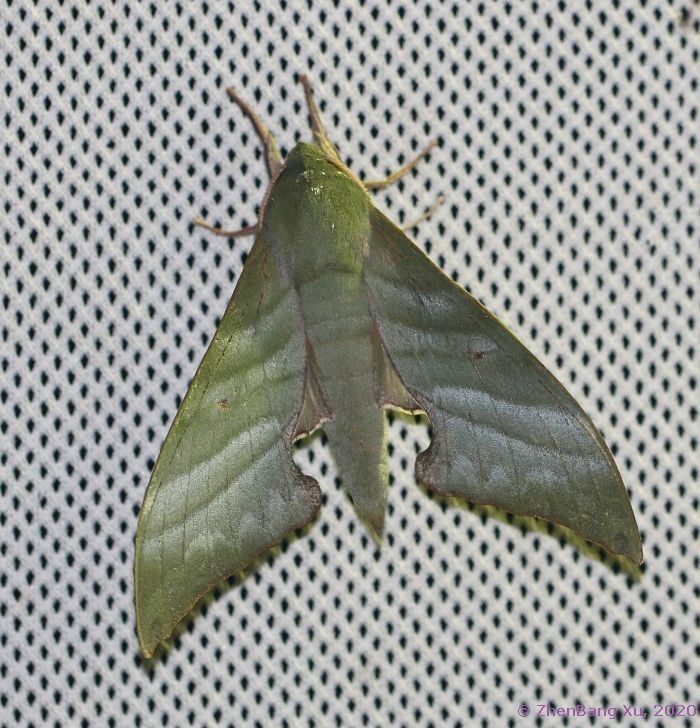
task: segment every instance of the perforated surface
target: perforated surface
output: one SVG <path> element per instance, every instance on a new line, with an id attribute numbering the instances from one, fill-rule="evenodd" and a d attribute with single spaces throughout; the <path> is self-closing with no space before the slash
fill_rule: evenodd
<path id="1" fill-rule="evenodd" d="M 696 3 L 611 2 L 259 4 L 7 2 L 1 18 L 2 80 L 2 479 L 0 493 L 0 725 L 34 725 L 542 725 L 594 723 L 593 718 L 536 718 L 537 705 L 616 707 L 621 724 L 669 724 L 653 715 L 655 704 L 695 704 L 699 696 L 698 297 L 700 274 L 698 171 L 700 8 Z M 433 497 L 413 481 L 414 456 L 429 443 L 426 427 L 395 417 L 390 424 L 390 505 L 382 548 L 372 541 L 337 482 L 327 448 L 318 436 L 296 453 L 299 465 L 320 481 L 326 503 L 313 527 L 219 590 L 150 665 L 139 658 L 132 605 L 133 537 L 140 503 L 163 436 L 229 297 L 251 240 L 222 241 L 192 227 L 197 214 L 231 228 L 252 223 L 268 182 L 258 140 L 223 90 L 233 83 L 255 104 L 285 150 L 309 133 L 298 73 L 311 74 L 330 134 L 359 176 L 380 177 L 436 136 L 441 145 L 409 180 L 377 196 L 377 204 L 400 222 L 414 218 L 442 192 L 448 203 L 413 235 L 437 263 L 499 315 L 567 386 L 603 431 L 626 481 L 643 537 L 646 563 L 639 572 L 547 524 Z M 624 717 L 623 704 L 651 710 L 648 719 Z M 533 711 L 527 719 L 517 716 L 523 702 Z"/>

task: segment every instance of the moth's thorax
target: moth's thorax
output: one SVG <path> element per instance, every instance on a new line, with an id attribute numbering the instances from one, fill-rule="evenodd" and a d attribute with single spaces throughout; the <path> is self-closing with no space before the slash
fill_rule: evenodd
<path id="1" fill-rule="evenodd" d="M 348 171 L 326 157 L 321 149 L 314 144 L 298 143 L 288 156 L 282 171 L 272 185 L 263 217 L 261 232 L 291 264 L 295 269 L 303 271 L 304 267 L 318 270 L 321 266 L 343 267 L 360 270 L 367 253 L 370 201 L 366 191 Z"/>

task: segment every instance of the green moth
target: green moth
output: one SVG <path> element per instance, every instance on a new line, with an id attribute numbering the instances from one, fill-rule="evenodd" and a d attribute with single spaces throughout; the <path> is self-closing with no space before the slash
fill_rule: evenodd
<path id="1" fill-rule="evenodd" d="M 386 185 L 413 167 L 415 160 L 384 181 L 362 182 L 345 166 L 327 137 L 306 78 L 302 78 L 312 123 L 313 143 L 298 143 L 282 162 L 274 138 L 255 113 L 233 90 L 228 93 L 251 119 L 263 143 L 271 179 L 257 225 L 227 235 L 255 234 L 255 241 L 222 320 L 186 394 L 160 452 L 141 509 L 135 541 L 135 605 L 141 651 L 148 658 L 201 596 L 218 582 L 248 565 L 254 557 L 315 518 L 322 499 L 318 483 L 301 472 L 292 458 L 292 443 L 323 426 L 345 487 L 358 512 L 381 534 L 388 491 L 384 406 L 426 413 L 432 425 L 432 444 L 416 458 L 416 479 L 437 492 L 560 523 L 612 552 L 642 563 L 642 546 L 630 501 L 613 459 L 598 430 L 565 389 L 500 322 L 429 260 L 372 202 L 368 190 Z"/>

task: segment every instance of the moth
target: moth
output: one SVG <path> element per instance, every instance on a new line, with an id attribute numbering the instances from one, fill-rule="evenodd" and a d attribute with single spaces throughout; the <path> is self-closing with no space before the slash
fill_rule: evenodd
<path id="1" fill-rule="evenodd" d="M 314 141 L 298 143 L 283 162 L 274 138 L 251 107 L 232 89 L 228 94 L 251 120 L 262 142 L 271 179 L 256 226 L 229 233 L 210 227 L 216 233 L 232 236 L 254 234 L 256 238 L 220 324 L 180 406 L 155 465 L 140 512 L 135 541 L 135 600 L 137 631 L 142 652 L 148 658 L 204 593 L 315 517 L 322 501 L 318 482 L 301 472 L 292 458 L 292 444 L 323 426 L 344 486 L 359 514 L 381 535 L 388 493 L 384 407 L 428 415 L 432 428 L 431 445 L 416 458 L 415 478 L 438 494 L 457 496 L 561 524 L 640 565 L 643 549 L 630 501 L 612 456 L 594 424 L 566 390 L 504 325 L 438 268 L 401 230 L 375 207 L 369 193 L 408 173 L 420 156 L 383 181 L 362 182 L 344 165 L 324 128 L 307 79 L 302 77 Z"/>

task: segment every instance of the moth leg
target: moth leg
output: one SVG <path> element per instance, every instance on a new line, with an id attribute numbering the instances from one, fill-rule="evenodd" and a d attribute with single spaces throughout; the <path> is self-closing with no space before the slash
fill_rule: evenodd
<path id="1" fill-rule="evenodd" d="M 262 121 L 259 116 L 247 102 L 243 100 L 233 88 L 228 88 L 227 92 L 230 99 L 239 106 L 242 111 L 249 117 L 252 122 L 256 132 L 264 145 L 268 170 L 272 178 L 281 168 L 283 163 L 274 136 L 267 128 Z"/>
<path id="2" fill-rule="evenodd" d="M 303 87 L 311 121 L 311 125 L 315 143 L 330 157 L 338 162 L 342 165 L 342 162 L 335 147 L 327 135 L 318 109 L 313 98 L 313 94 L 310 82 L 306 75 L 302 74 L 299 79 Z"/>
<path id="3" fill-rule="evenodd" d="M 389 186 L 404 176 L 414 168 L 422 158 L 428 155 L 437 144 L 437 140 L 433 139 L 429 143 L 418 155 L 400 168 L 385 178 L 376 180 L 363 181 L 362 185 L 368 190 L 375 189 L 380 189 Z"/>
<path id="4" fill-rule="evenodd" d="M 257 224 L 244 227 L 238 230 L 229 231 L 210 225 L 200 218 L 198 217 L 194 220 L 194 224 L 207 230 L 219 236 L 230 238 L 241 237 L 251 235 L 256 233 L 258 228 Z"/>
<path id="5" fill-rule="evenodd" d="M 405 232 L 417 227 L 422 222 L 428 220 L 445 201 L 445 197 L 440 194 L 433 204 L 421 215 L 416 219 L 410 223 L 403 225 L 401 229 Z"/>

